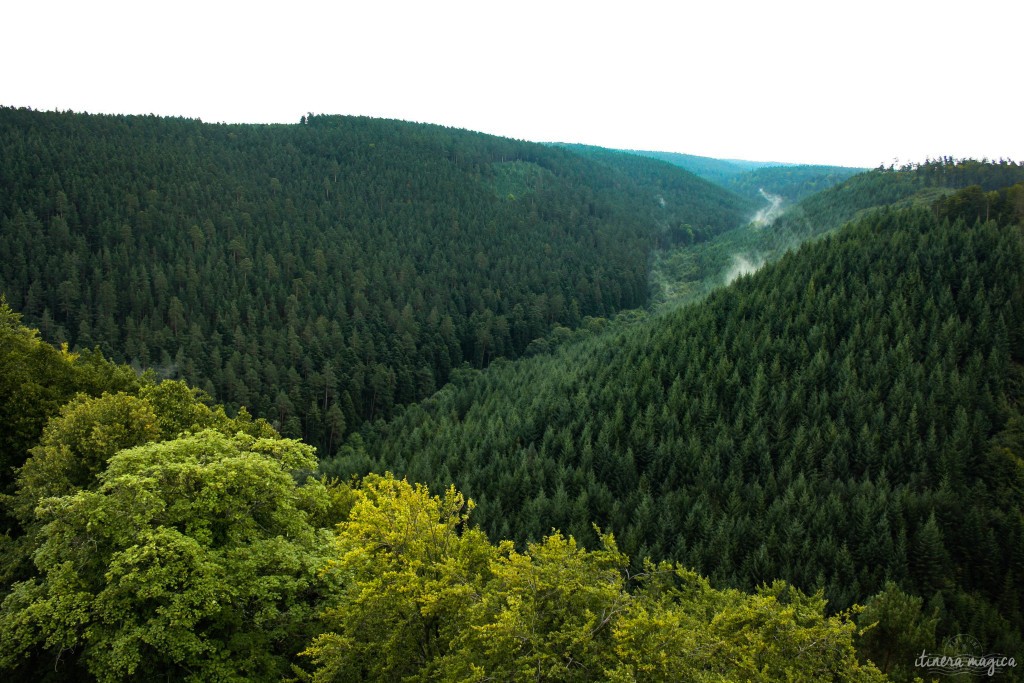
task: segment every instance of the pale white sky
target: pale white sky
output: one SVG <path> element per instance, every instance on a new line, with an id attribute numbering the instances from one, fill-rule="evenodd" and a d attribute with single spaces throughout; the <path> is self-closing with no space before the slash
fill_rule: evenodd
<path id="1" fill-rule="evenodd" d="M 578 142 L 609 147 L 660 150 L 719 157 L 868 166 L 942 155 L 1024 159 L 1024 52 L 1024 2 L 1013 0 L 760 1 L 714 0 L 664 2 L 444 1 L 281 2 L 33 0 L 0 5 L 0 104 L 38 109 L 187 116 L 210 122 L 296 122 L 306 112 L 366 115 L 436 123 L 528 140 Z"/>

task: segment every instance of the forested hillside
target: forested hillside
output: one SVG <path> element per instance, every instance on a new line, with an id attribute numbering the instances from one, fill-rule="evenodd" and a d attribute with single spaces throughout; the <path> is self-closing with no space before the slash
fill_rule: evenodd
<path id="1" fill-rule="evenodd" d="M 782 197 L 788 203 L 793 203 L 834 186 L 864 171 L 866 169 L 831 166 L 808 165 L 786 165 L 757 168 L 729 178 L 724 187 L 744 197 L 763 197 L 762 192 Z"/>
<path id="2" fill-rule="evenodd" d="M 725 193 L 702 195 L 702 181 L 665 166 L 653 188 L 637 177 L 565 150 L 428 125 L 349 117 L 311 116 L 294 125 L 209 125 L 195 120 L 40 112 L 2 108 L 0 114 L 0 290 L 49 341 L 68 341 L 73 349 L 98 346 L 111 358 L 190 380 L 234 409 L 242 405 L 330 454 L 344 434 L 364 420 L 390 416 L 394 407 L 431 395 L 463 362 L 481 368 L 497 357 L 514 358 L 556 325 L 575 327 L 587 316 L 604 316 L 648 302 L 648 253 L 664 231 L 686 226 L 699 237 L 733 226 L 746 209 L 742 201 Z"/>
<path id="3" fill-rule="evenodd" d="M 970 633 L 996 651 L 1019 652 L 1024 644 L 1024 554 L 1024 234 L 1024 184 L 985 195 L 1000 209 L 978 219 L 973 188 L 927 208 L 878 211 L 687 308 L 538 357 L 468 376 L 397 418 L 367 430 L 324 468 L 340 474 L 390 468 L 438 488 L 452 482 L 477 502 L 476 518 L 493 538 L 535 539 L 556 527 L 593 546 L 592 522 L 612 531 L 635 560 L 670 557 L 707 574 L 717 583 L 747 588 L 780 577 L 808 591 L 823 587 L 832 609 L 842 609 L 892 584 L 922 599 L 921 614 L 936 615 L 939 634 Z"/>
<path id="4" fill-rule="evenodd" d="M 783 216 L 776 226 L 776 232 L 797 235 L 812 235 L 825 233 L 875 208 L 891 206 L 931 206 L 934 201 L 951 191 L 976 186 L 984 192 L 991 192 L 1024 181 L 1024 165 L 1006 160 L 995 162 L 943 158 L 919 164 L 909 164 L 899 168 L 880 168 L 856 175 L 841 184 L 805 198 Z"/>
<path id="5" fill-rule="evenodd" d="M 731 178 L 755 169 L 777 165 L 775 162 L 757 162 L 738 160 L 727 160 L 673 152 L 628 150 L 632 154 L 660 160 L 682 168 L 720 186 L 724 187 Z"/>
<path id="6" fill-rule="evenodd" d="M 995 190 L 1024 181 L 1024 165 L 1006 161 L 992 163 L 947 158 L 896 169 L 878 169 L 855 175 L 839 185 L 808 197 L 793 205 L 784 202 L 781 216 L 768 216 L 721 233 L 702 243 L 662 248 L 656 251 L 652 269 L 653 305 L 686 303 L 709 293 L 741 274 L 750 273 L 803 243 L 834 231 L 849 220 L 885 206 L 929 206 L 958 190 L 972 188 L 956 201 L 977 205 L 969 219 L 995 217 Z M 792 168 L 799 178 L 802 167 L 778 167 L 780 175 Z"/>
<path id="7" fill-rule="evenodd" d="M 282 438 L 264 420 L 229 416 L 182 382 L 143 377 L 94 355 L 80 357 L 48 345 L 0 298 L 0 367 L 5 369 L 0 434 L 18 424 L 21 446 L 5 442 L 6 465 L 20 465 L 12 481 L 4 470 L 6 523 L 0 546 L 0 670 L 8 681 L 316 681 L 593 681 L 756 680 L 873 682 L 886 680 L 873 665 L 859 663 L 854 649 L 856 626 L 849 615 L 827 616 L 823 599 L 776 581 L 751 593 L 716 589 L 695 573 L 669 563 L 647 564 L 641 574 L 627 572 L 629 561 L 609 534 L 593 552 L 557 532 L 518 551 L 511 542 L 492 544 L 472 523 L 473 504 L 452 488 L 439 495 L 390 475 L 366 477 L 354 487 L 315 477 L 315 452 L 300 441 Z"/>
<path id="8" fill-rule="evenodd" d="M 691 172 L 723 188 L 759 203 L 763 200 L 760 190 L 782 197 L 791 203 L 840 183 L 864 170 L 857 168 L 770 162 L 757 162 L 737 160 L 724 160 L 678 153 L 645 151 L 630 151 L 631 154 L 660 160 Z"/>
<path id="9" fill-rule="evenodd" d="M 763 202 L 761 197 L 742 198 L 730 191 L 665 162 L 621 151 L 585 145 L 562 144 L 558 146 L 611 168 L 627 182 L 633 182 L 646 189 L 660 206 L 668 210 L 664 221 L 658 229 L 658 245 L 662 247 L 680 244 L 688 245 L 703 242 L 725 231 L 743 225 Z M 685 218 L 682 211 L 683 206 L 687 211 Z M 670 199 L 676 206 L 669 207 Z"/>

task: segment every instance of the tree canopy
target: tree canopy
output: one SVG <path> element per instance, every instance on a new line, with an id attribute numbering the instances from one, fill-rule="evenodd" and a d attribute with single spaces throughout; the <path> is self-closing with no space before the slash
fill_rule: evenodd
<path id="1" fill-rule="evenodd" d="M 884 590 L 889 580 L 939 614 L 938 635 L 970 632 L 1000 651 L 1013 653 L 1022 643 L 1021 564 L 1024 498 L 1021 383 L 1024 358 L 1024 242 L 1020 214 L 991 210 L 988 223 L 953 207 L 974 205 L 953 195 L 932 207 L 878 211 L 689 306 L 561 347 L 553 353 L 471 374 L 393 420 L 368 427 L 321 467 L 338 475 L 391 468 L 438 488 L 454 483 L 477 502 L 476 518 L 492 539 L 537 540 L 556 527 L 591 547 L 599 547 L 591 523 L 614 532 L 638 571 L 646 558 L 672 559 L 708 575 L 713 581 L 749 590 L 780 577 L 808 592 L 822 589 L 832 609 L 841 610 Z M 1015 188 L 993 193 L 992 207 L 1012 205 Z"/>
<path id="2" fill-rule="evenodd" d="M 329 455 L 350 430 L 433 393 L 464 363 L 479 369 L 497 358 L 515 358 L 557 326 L 578 328 L 586 317 L 604 317 L 648 302 L 647 264 L 651 249 L 662 232 L 684 224 L 706 237 L 742 221 L 745 201 L 664 163 L 655 174 L 635 173 L 561 149 L 436 126 L 354 117 L 314 115 L 295 125 L 215 125 L 184 119 L 51 113 L 0 107 L 0 290 L 50 342 L 68 342 L 70 350 L 98 347 L 115 360 L 187 380 L 235 410 L 242 405 Z"/>

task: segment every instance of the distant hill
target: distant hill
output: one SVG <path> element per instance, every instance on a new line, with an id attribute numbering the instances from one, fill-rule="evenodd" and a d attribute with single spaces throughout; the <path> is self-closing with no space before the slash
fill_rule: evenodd
<path id="1" fill-rule="evenodd" d="M 783 198 L 787 204 L 795 202 L 836 185 L 864 171 L 865 169 L 830 166 L 798 165 L 764 167 L 748 171 L 728 179 L 725 187 L 742 196 L 753 198 L 765 198 L 765 193 Z"/>
<path id="2" fill-rule="evenodd" d="M 864 170 L 859 168 L 774 162 L 758 162 L 739 160 L 724 160 L 678 153 L 629 150 L 629 153 L 657 159 L 676 165 L 718 185 L 750 199 L 763 202 L 765 198 L 761 191 L 782 197 L 786 203 L 791 203 L 835 185 Z"/>
<path id="3" fill-rule="evenodd" d="M 659 243 L 696 243 L 710 238 L 717 234 L 744 224 L 764 200 L 739 196 L 734 192 L 673 164 L 623 151 L 576 144 L 559 144 L 558 146 L 606 166 L 622 177 L 624 182 L 630 182 L 657 194 L 652 197 L 664 211 Z"/>
<path id="4" fill-rule="evenodd" d="M 660 160 L 682 168 L 716 184 L 725 187 L 730 179 L 740 175 L 760 168 L 787 165 L 777 162 L 760 162 L 740 160 L 726 160 L 672 152 L 632 150 L 623 150 L 629 153 Z"/>
<path id="5" fill-rule="evenodd" d="M 849 221 L 881 207 L 931 206 L 936 199 L 973 185 L 984 191 L 991 191 L 1024 181 L 1024 166 L 1010 161 L 990 162 L 946 158 L 895 168 L 881 168 L 858 174 L 839 184 L 805 198 L 785 212 L 772 228 L 775 233 L 790 236 L 823 234 Z"/>
<path id="6" fill-rule="evenodd" d="M 692 245 L 679 244 L 660 249 L 654 255 L 651 278 L 654 304 L 679 305 L 703 296 L 728 282 L 738 274 L 749 272 L 777 259 L 806 241 L 827 234 L 853 219 L 889 206 L 930 208 L 937 201 L 969 186 L 976 186 L 983 205 L 986 191 L 1024 181 L 1024 167 L 1011 162 L 985 163 L 971 160 L 957 161 L 946 159 L 895 169 L 876 169 L 854 175 L 842 183 L 788 205 L 783 202 L 777 211 L 765 211 L 760 220 L 719 234 L 708 241 Z"/>

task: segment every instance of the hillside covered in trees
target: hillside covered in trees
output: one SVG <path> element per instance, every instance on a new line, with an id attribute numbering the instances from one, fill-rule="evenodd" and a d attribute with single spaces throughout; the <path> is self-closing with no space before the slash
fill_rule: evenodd
<path id="1" fill-rule="evenodd" d="M 742 160 L 727 160 L 675 152 L 635 150 L 628 150 L 629 153 L 659 160 L 687 170 L 720 186 L 725 186 L 730 179 L 752 170 L 780 165 L 775 162 L 761 162 Z"/>
<path id="2" fill-rule="evenodd" d="M 758 202 L 764 199 L 761 191 L 780 196 L 789 204 L 836 185 L 865 170 L 848 167 L 717 159 L 678 153 L 630 150 L 631 154 L 659 160 L 681 168 L 739 195 Z"/>
<path id="3" fill-rule="evenodd" d="M 930 207 L 937 200 L 955 190 L 974 188 L 968 195 L 973 196 L 980 190 L 984 204 L 986 194 L 1024 181 L 1024 168 L 1021 164 L 1006 160 L 995 162 L 943 158 L 900 167 L 880 168 L 851 177 L 848 181 L 805 198 L 783 216 L 775 231 L 796 236 L 823 234 L 878 208 L 894 206 L 911 206 Z M 983 211 L 971 218 L 988 219 Z"/>
<path id="4" fill-rule="evenodd" d="M 6 494 L 0 500 L 13 524 L 0 539 L 0 670 L 10 681 L 382 681 L 542 681 L 729 680 L 886 681 L 876 667 L 859 662 L 854 648 L 856 625 L 849 615 L 829 616 L 823 599 L 776 581 L 751 593 L 717 589 L 692 571 L 666 563 L 648 563 L 635 574 L 611 535 L 602 535 L 599 549 L 586 550 L 559 532 L 520 549 L 509 542 L 494 544 L 471 522 L 474 504 L 451 487 L 439 495 L 390 475 L 365 477 L 355 488 L 317 477 L 314 450 L 300 441 L 282 438 L 266 421 L 228 415 L 184 383 L 136 373 L 94 355 L 79 356 L 48 345 L 0 300 L 0 368 L 16 370 L 0 401 L 2 425 L 20 424 L 29 450 L 5 464 L 20 464 L 13 481 L 3 472 Z"/>
<path id="5" fill-rule="evenodd" d="M 967 632 L 992 653 L 1024 652 L 1024 170 L 1013 162 L 938 161 L 862 173 L 801 200 L 773 222 L 750 222 L 757 203 L 659 160 L 593 147 L 537 145 L 440 127 L 361 118 L 311 115 L 294 125 L 212 125 L 193 120 L 49 113 L 0 108 L 0 669 L 14 681 L 118 680 L 912 681 L 921 652 L 941 652 L 947 637 Z M 802 193 L 822 170 L 755 165 Z"/>
<path id="6" fill-rule="evenodd" d="M 442 127 L 362 118 L 312 115 L 293 125 L 210 125 L 196 120 L 40 112 L 2 108 L 0 114 L 0 290 L 49 341 L 68 341 L 73 349 L 99 346 L 108 357 L 191 381 L 234 409 L 244 404 L 291 436 L 302 436 L 328 454 L 351 428 L 434 393 L 463 362 L 479 368 L 500 357 L 515 358 L 556 326 L 578 327 L 587 316 L 606 316 L 647 303 L 650 249 L 670 230 L 701 240 L 744 221 L 748 203 L 665 163 L 649 178 L 560 149 Z"/>
<path id="7" fill-rule="evenodd" d="M 973 206 L 969 220 L 996 218 L 998 207 L 997 190 L 1024 181 L 1024 166 L 1008 161 L 994 163 L 946 158 L 900 168 L 880 168 L 855 175 L 841 184 L 792 204 L 783 201 L 778 214 L 771 210 L 764 220 L 750 222 L 718 234 L 701 243 L 664 245 L 655 252 L 652 268 L 652 305 L 658 307 L 687 303 L 708 294 L 739 275 L 752 272 L 805 242 L 833 232 L 850 220 L 889 206 L 917 206 L 928 209 L 948 195 L 963 189 L 956 202 Z M 802 167 L 779 167 L 779 171 L 790 169 L 799 172 Z"/>
<path id="8" fill-rule="evenodd" d="M 759 168 L 731 177 L 723 187 L 742 196 L 763 198 L 765 193 L 782 197 L 788 203 L 793 203 L 837 185 L 858 174 L 862 173 L 865 169 L 832 166 L 808 165 L 781 165 Z"/>
<path id="9" fill-rule="evenodd" d="M 1024 645 L 1024 555 L 1024 233 L 1024 184 L 986 193 L 974 186 L 925 208 L 879 210 L 688 307 L 570 345 L 550 354 L 468 375 L 395 419 L 365 430 L 323 468 L 338 475 L 390 468 L 438 489 L 452 482 L 477 502 L 477 521 L 494 538 L 532 539 L 559 528 L 591 547 L 598 543 L 590 524 L 612 531 L 633 561 L 670 558 L 706 574 L 717 584 L 749 589 L 778 577 L 806 590 L 823 589 L 832 609 L 844 609 L 891 585 L 920 599 L 920 617 L 935 617 L 939 634 L 970 633 L 995 650 L 1015 653 Z"/>

